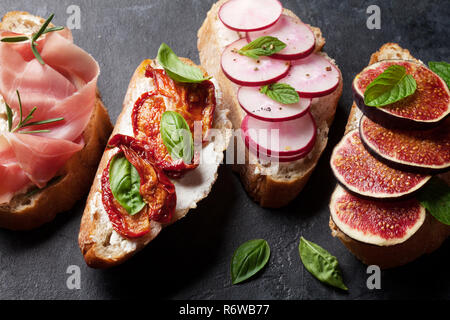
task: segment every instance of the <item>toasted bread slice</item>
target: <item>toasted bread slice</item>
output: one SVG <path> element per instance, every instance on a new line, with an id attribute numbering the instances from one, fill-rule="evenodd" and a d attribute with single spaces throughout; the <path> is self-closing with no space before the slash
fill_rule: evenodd
<path id="1" fill-rule="evenodd" d="M 275 208 L 285 206 L 298 195 L 307 182 L 328 142 L 328 132 L 333 121 L 338 102 L 342 93 L 342 75 L 340 84 L 334 92 L 324 97 L 313 99 L 311 110 L 317 125 L 317 140 L 314 148 L 305 158 L 291 162 L 268 167 L 262 164 L 253 154 L 246 151 L 246 164 L 235 164 L 234 169 L 239 173 L 243 184 L 250 196 L 263 207 L 271 207 Z M 224 96 L 224 102 L 231 111 L 231 118 L 234 129 L 239 129 L 245 114 L 237 100 L 237 85 L 228 80 L 222 71 L 220 61 L 222 52 L 226 46 L 244 35 L 227 29 L 218 18 L 218 10 L 227 0 L 221 0 L 213 5 L 201 27 L 198 32 L 198 47 L 202 66 L 220 82 Z M 320 52 L 326 43 L 319 28 L 311 27 L 316 39 L 316 52 Z M 283 14 L 299 19 L 293 12 L 284 9 Z M 237 136 L 236 143 L 242 143 L 241 139 Z M 334 63 L 325 53 L 321 53 L 330 60 Z"/>
<path id="2" fill-rule="evenodd" d="M 102 203 L 101 176 L 110 159 L 117 151 L 116 149 L 106 150 L 100 163 L 94 183 L 91 189 L 81 223 L 79 237 L 79 245 L 86 262 L 92 268 L 108 268 L 122 263 L 144 247 L 160 233 L 163 228 L 184 217 L 190 209 L 196 208 L 198 202 L 208 195 L 217 177 L 217 170 L 223 159 L 223 152 L 227 147 L 231 133 L 231 123 L 228 119 L 228 110 L 222 102 L 222 95 L 216 82 L 216 107 L 214 118 L 213 128 L 220 130 L 221 134 L 216 136 L 214 140 L 203 146 L 202 153 L 203 160 L 197 168 L 187 173 L 180 179 L 172 179 L 176 189 L 177 197 L 177 204 L 175 214 L 171 223 L 167 224 L 151 221 L 151 231 L 138 239 L 128 239 L 122 236 L 114 230 Z M 131 120 L 131 114 L 135 101 L 144 93 L 150 91 L 154 88 L 153 80 L 145 76 L 145 71 L 147 66 L 159 67 L 155 60 L 144 60 L 136 70 L 130 82 L 123 104 L 123 109 L 117 121 L 111 137 L 119 133 L 133 136 Z M 186 63 L 194 65 L 189 59 L 181 58 Z"/>
<path id="3" fill-rule="evenodd" d="M 444 241 L 450 236 L 450 226 L 445 225 L 436 220 L 431 214 L 427 213 L 427 216 L 422 226 L 409 239 L 402 243 L 390 246 L 378 246 L 361 242 L 353 239 L 348 236 L 338 228 L 331 217 L 329 223 L 333 236 L 338 237 L 349 250 L 359 259 L 366 264 L 371 265 L 377 265 L 383 269 L 395 267 L 403 265 L 416 259 L 426 253 L 430 253 L 439 248 Z M 399 59 L 419 61 L 412 56 L 408 50 L 401 48 L 398 44 L 392 43 L 387 43 L 380 48 L 380 50 L 373 54 L 370 60 L 369 65 L 382 60 L 391 59 Z M 358 128 L 362 113 L 354 103 L 351 110 L 346 128 L 346 133 L 357 128 Z M 450 173 L 439 175 L 450 184 Z"/>
<path id="4" fill-rule="evenodd" d="M 73 156 L 57 174 L 55 179 L 46 187 L 40 190 L 33 187 L 23 193 L 15 195 L 9 203 L 0 205 L 0 227 L 16 230 L 27 230 L 35 228 L 54 219 L 56 214 L 68 210 L 87 193 L 93 179 L 104 148 L 112 128 L 109 116 L 101 100 L 99 93 L 97 91 L 97 101 L 89 122 L 83 134 L 85 144 L 84 148 Z M 30 34 L 37 32 L 45 21 L 45 19 L 30 14 L 26 12 L 9 12 L 4 16 L 0 25 L 0 29 L 19 33 Z"/>

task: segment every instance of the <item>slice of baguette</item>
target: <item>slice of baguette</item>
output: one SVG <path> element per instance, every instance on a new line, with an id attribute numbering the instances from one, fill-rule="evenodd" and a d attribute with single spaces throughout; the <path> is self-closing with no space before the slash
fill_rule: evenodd
<path id="1" fill-rule="evenodd" d="M 412 237 L 400 244 L 389 246 L 378 246 L 361 242 L 353 239 L 342 232 L 336 225 L 331 217 L 329 223 L 333 236 L 338 237 L 349 250 L 359 259 L 364 263 L 370 265 L 378 265 L 380 268 L 385 269 L 403 265 L 416 259 L 426 253 L 430 253 L 439 248 L 444 241 L 450 236 L 450 226 L 445 225 L 436 220 L 431 214 L 427 213 L 427 216 L 423 224 Z M 369 65 L 382 60 L 391 59 L 397 59 L 412 60 L 423 63 L 413 57 L 408 50 L 401 48 L 398 44 L 392 43 L 387 43 L 380 48 L 380 50 L 373 54 L 370 60 Z M 362 114 L 354 102 L 351 109 L 346 129 L 346 133 L 357 128 Z M 450 173 L 439 175 L 450 184 Z"/>
<path id="2" fill-rule="evenodd" d="M 85 144 L 84 148 L 73 156 L 57 174 L 55 180 L 42 190 L 37 190 L 33 187 L 20 194 L 15 195 L 9 203 L 0 205 L 0 227 L 16 230 L 27 230 L 35 228 L 54 219 L 56 214 L 71 209 L 77 201 L 81 199 L 88 191 L 95 174 L 97 166 L 112 128 L 109 116 L 101 100 L 100 95 L 97 91 L 97 101 L 89 122 L 83 134 Z M 30 34 L 37 32 L 45 21 L 45 19 L 30 14 L 26 12 L 9 12 L 3 18 L 0 24 L 0 29 L 19 33 Z"/>
<path id="3" fill-rule="evenodd" d="M 246 150 L 246 163 L 232 166 L 240 175 L 242 183 L 251 197 L 262 206 L 276 208 L 285 206 L 297 196 L 306 184 L 328 142 L 328 132 L 334 117 L 338 102 L 342 93 L 342 75 L 340 84 L 334 92 L 324 97 L 313 99 L 311 110 L 317 124 L 317 138 L 315 146 L 308 156 L 297 161 L 268 166 L 262 163 Z M 198 46 L 201 63 L 207 72 L 218 79 L 224 94 L 224 102 L 231 111 L 231 118 L 234 129 L 239 129 L 245 114 L 237 100 L 237 86 L 226 78 L 222 71 L 220 61 L 222 52 L 226 46 L 243 35 L 228 29 L 223 25 L 218 17 L 218 9 L 228 0 L 221 0 L 213 5 L 201 27 L 198 32 Z M 326 42 L 319 28 L 311 27 L 316 39 L 316 52 L 320 52 Z M 284 9 L 283 14 L 299 19 L 293 12 Z M 235 140 L 238 145 L 243 142 L 238 133 Z M 321 53 L 330 60 L 334 63 L 325 53 Z M 242 150 L 246 148 L 241 146 Z"/>
<path id="4" fill-rule="evenodd" d="M 144 247 L 160 233 L 163 227 L 169 226 L 151 220 L 151 231 L 141 238 L 133 239 L 128 239 L 122 236 L 114 230 L 102 203 L 101 176 L 111 157 L 117 152 L 117 149 L 106 150 L 100 163 L 94 183 L 91 189 L 81 223 L 79 237 L 79 246 L 86 262 L 92 268 L 108 268 L 122 263 Z M 228 111 L 222 101 L 222 95 L 217 83 L 214 79 L 210 79 L 216 85 L 216 108 L 214 116 L 213 128 L 218 130 L 222 133 L 215 136 L 215 140 L 203 146 L 201 163 L 197 168 L 187 173 L 180 179 L 172 179 L 176 189 L 177 199 L 176 211 L 170 224 L 184 217 L 190 209 L 196 208 L 198 202 L 208 195 L 217 177 L 219 164 L 223 161 L 223 152 L 226 148 L 230 139 L 231 123 L 228 119 Z M 153 90 L 154 86 L 153 79 L 145 77 L 145 71 L 148 64 L 158 68 L 157 62 L 153 60 L 144 60 L 136 70 L 130 82 L 123 104 L 123 109 L 117 121 L 111 137 L 118 133 L 133 136 L 131 117 L 132 110 L 135 102 L 143 93 Z M 186 64 L 195 65 L 190 59 L 181 58 Z"/>

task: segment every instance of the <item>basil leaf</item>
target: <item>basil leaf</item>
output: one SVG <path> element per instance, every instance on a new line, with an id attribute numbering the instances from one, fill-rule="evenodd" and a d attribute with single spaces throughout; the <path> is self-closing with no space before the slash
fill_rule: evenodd
<path id="1" fill-rule="evenodd" d="M 380 107 L 388 105 L 403 99 L 413 94 L 417 88 L 417 84 L 414 78 L 410 75 L 406 73 L 406 68 L 399 65 L 391 65 L 381 74 L 370 83 L 367 87 L 364 94 L 364 103 L 369 106 Z"/>
<path id="2" fill-rule="evenodd" d="M 233 256 L 231 264 L 231 270 L 232 284 L 237 284 L 242 282 L 250 278 L 260 271 L 267 263 L 269 259 L 270 255 L 270 248 L 268 244 L 265 240 L 261 239 L 255 239 L 244 243 L 236 250 Z"/>
<path id="3" fill-rule="evenodd" d="M 269 36 L 263 36 L 258 38 L 246 45 L 238 51 L 239 54 L 247 56 L 254 59 L 258 59 L 261 56 L 269 56 L 278 52 L 282 50 L 286 47 L 286 44 L 275 37 Z"/>
<path id="4" fill-rule="evenodd" d="M 165 111 L 161 118 L 161 123 L 160 130 L 163 142 L 171 155 L 173 159 L 183 159 L 183 162 L 188 164 L 192 161 L 194 153 L 193 141 L 193 137 L 189 127 L 186 121 L 179 113 L 172 111 Z"/>
<path id="5" fill-rule="evenodd" d="M 157 60 L 160 65 L 164 68 L 169 77 L 176 81 L 180 82 L 189 83 L 200 83 L 211 78 L 205 78 L 202 71 L 198 67 L 189 65 L 182 62 L 178 57 L 168 45 L 164 43 L 162 43 L 158 51 Z"/>
<path id="6" fill-rule="evenodd" d="M 418 199 L 421 204 L 427 209 L 430 214 L 443 224 L 450 225 L 450 188 L 445 181 L 434 176 L 423 188 L 418 195 Z"/>
<path id="7" fill-rule="evenodd" d="M 337 258 L 333 256 L 327 251 L 313 242 L 308 241 L 302 237 L 301 237 L 299 245 L 299 251 L 300 257 L 306 269 L 315 277 L 319 280 L 330 285 L 347 291 L 348 289 L 343 282 L 342 276 L 338 264 Z"/>
<path id="8" fill-rule="evenodd" d="M 431 70 L 440 76 L 446 83 L 449 89 L 450 87 L 450 64 L 446 62 L 432 62 L 432 61 L 428 63 L 428 64 Z"/>
<path id="9" fill-rule="evenodd" d="M 146 205 L 140 194 L 140 177 L 138 172 L 134 166 L 129 162 L 123 154 L 121 155 L 116 155 L 111 161 L 109 171 L 109 177 L 111 189 L 114 197 L 119 203 L 130 215 L 134 215 L 141 211 L 144 207 Z"/>
<path id="10" fill-rule="evenodd" d="M 291 86 L 287 84 L 279 83 L 275 83 L 269 85 L 263 86 L 260 91 L 261 93 L 266 95 L 273 100 L 279 102 L 283 104 L 294 104 L 299 102 L 300 98 L 298 92 Z"/>

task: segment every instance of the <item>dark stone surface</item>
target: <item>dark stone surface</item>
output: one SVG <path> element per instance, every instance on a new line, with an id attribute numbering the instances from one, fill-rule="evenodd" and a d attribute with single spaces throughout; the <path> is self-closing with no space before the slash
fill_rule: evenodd
<path id="1" fill-rule="evenodd" d="M 329 145 L 304 191 L 290 206 L 279 210 L 262 209 L 248 198 L 239 181 L 228 166 L 221 166 L 219 178 L 210 196 L 184 219 L 166 230 L 143 251 L 123 266 L 107 271 L 92 270 L 85 265 L 76 243 L 84 201 L 80 201 L 73 210 L 62 214 L 53 222 L 33 232 L 15 232 L 0 230 L 0 298 L 88 299 L 131 298 L 137 296 L 145 298 L 206 299 L 341 299 L 450 298 L 450 279 L 448 273 L 450 242 L 446 242 L 438 251 L 404 267 L 382 272 L 382 289 L 372 291 L 366 288 L 366 268 L 337 240 L 332 238 L 328 226 L 329 212 L 327 206 L 335 181 L 328 164 L 332 147 L 341 139 L 351 103 L 351 80 L 368 62 L 370 55 L 386 42 L 397 42 L 411 50 L 412 54 L 426 62 L 430 60 L 449 60 L 450 5 L 448 1 L 367 1 L 283 0 L 283 5 L 297 13 L 304 21 L 321 28 L 327 40 L 326 51 L 334 58 L 342 69 L 345 81 L 344 92 L 330 136 Z M 66 24 L 66 8 L 72 4 L 78 4 L 82 12 L 81 30 L 73 31 L 76 43 L 94 56 L 102 66 L 99 87 L 113 121 L 117 119 L 130 77 L 141 60 L 154 57 L 161 42 L 167 42 L 179 55 L 190 57 L 197 61 L 196 33 L 214 0 L 148 0 L 144 1 L 68 0 L 1 0 L 0 15 L 12 10 L 26 10 L 45 17 L 55 11 L 57 24 Z M 321 284 L 306 271 L 300 261 L 297 247 L 300 236 L 316 242 L 338 257 L 349 292 L 345 293 Z M 243 242 L 253 238 L 265 238 L 271 246 L 272 254 L 269 264 L 257 278 L 241 285 L 231 286 L 229 270 L 230 259 L 235 249 Z M 375 2 L 382 10 L 382 30 L 366 29 L 367 7 Z M 81 290 L 69 290 L 66 286 L 68 265 L 78 265 L 81 269 Z"/>

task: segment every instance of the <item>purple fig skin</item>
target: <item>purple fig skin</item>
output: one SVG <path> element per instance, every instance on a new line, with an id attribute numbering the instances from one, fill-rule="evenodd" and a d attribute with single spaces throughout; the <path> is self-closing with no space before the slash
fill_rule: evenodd
<path id="1" fill-rule="evenodd" d="M 438 169 L 430 167 L 418 166 L 411 163 L 410 165 L 396 162 L 390 159 L 384 157 L 375 150 L 370 147 L 365 141 L 363 132 L 361 124 L 363 120 L 362 116 L 359 125 L 359 129 L 361 140 L 366 150 L 375 158 L 379 161 L 387 165 L 392 168 L 397 170 L 415 173 L 422 174 L 431 175 L 435 174 L 444 173 L 450 171 L 450 164 L 447 168 Z"/>
<path id="2" fill-rule="evenodd" d="M 371 120 L 375 122 L 388 129 L 395 129 L 418 130 L 425 130 L 434 128 L 440 125 L 444 121 L 446 120 L 448 116 L 444 117 L 444 118 L 434 122 L 422 122 L 396 116 L 392 114 L 383 111 L 376 107 L 367 106 L 364 102 L 364 97 L 358 92 L 352 83 L 353 98 L 358 108 Z"/>

